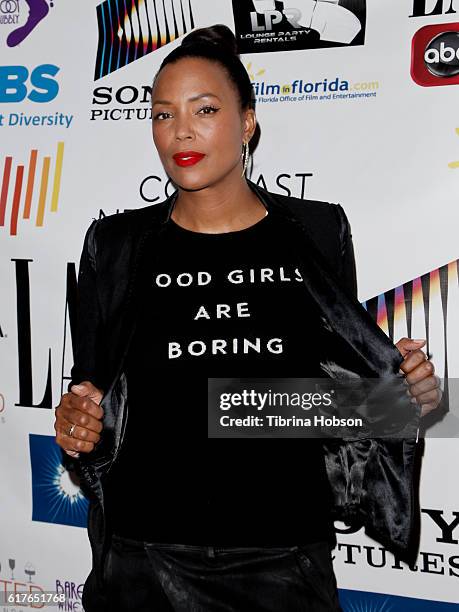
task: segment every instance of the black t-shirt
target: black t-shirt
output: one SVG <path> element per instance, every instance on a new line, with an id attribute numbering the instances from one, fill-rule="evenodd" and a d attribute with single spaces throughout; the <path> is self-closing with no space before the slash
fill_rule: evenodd
<path id="1" fill-rule="evenodd" d="M 108 517 L 114 532 L 138 540 L 209 545 L 294 545 L 334 537 L 329 488 L 320 439 L 208 439 L 207 435 L 207 377 L 319 377 L 317 310 L 302 280 L 288 222 L 271 213 L 245 230 L 214 234 L 190 231 L 170 220 L 160 242 L 159 255 L 146 278 L 136 330 L 125 363 L 128 391 L 128 415 L 123 445 L 104 481 Z"/>

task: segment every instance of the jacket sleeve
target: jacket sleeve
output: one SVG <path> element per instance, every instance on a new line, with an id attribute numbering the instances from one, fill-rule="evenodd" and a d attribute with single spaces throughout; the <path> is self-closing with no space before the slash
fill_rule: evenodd
<path id="1" fill-rule="evenodd" d="M 79 266 L 76 302 L 76 314 L 72 334 L 72 339 L 74 363 L 70 374 L 71 380 L 66 391 L 70 392 L 70 387 L 84 380 L 89 380 L 97 387 L 103 389 L 102 376 L 102 331 L 100 307 L 96 283 L 96 250 L 95 235 L 99 220 L 94 220 L 86 231 Z"/>
<path id="2" fill-rule="evenodd" d="M 340 241 L 341 277 L 343 284 L 352 295 L 356 298 L 358 297 L 358 293 L 355 258 L 352 237 L 351 227 L 345 211 L 340 204 L 335 204 L 334 209 L 338 217 L 340 232 Z"/>

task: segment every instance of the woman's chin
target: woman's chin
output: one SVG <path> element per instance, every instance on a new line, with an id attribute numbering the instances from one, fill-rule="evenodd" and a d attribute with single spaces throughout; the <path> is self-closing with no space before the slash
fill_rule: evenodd
<path id="1" fill-rule="evenodd" d="M 196 175 L 192 177 L 191 172 L 187 177 L 186 173 L 178 173 L 180 174 L 174 173 L 174 176 L 171 176 L 172 180 L 177 186 L 186 191 L 196 191 L 202 189 L 208 185 L 208 181 L 206 181 L 204 177 Z"/>

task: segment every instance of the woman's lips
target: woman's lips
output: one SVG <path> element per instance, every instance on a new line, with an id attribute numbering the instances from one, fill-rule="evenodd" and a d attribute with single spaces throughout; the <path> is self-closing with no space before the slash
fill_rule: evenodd
<path id="1" fill-rule="evenodd" d="M 190 166 L 195 164 L 205 157 L 205 154 L 193 151 L 186 151 L 177 153 L 172 156 L 177 165 L 182 166 L 180 167 Z"/>

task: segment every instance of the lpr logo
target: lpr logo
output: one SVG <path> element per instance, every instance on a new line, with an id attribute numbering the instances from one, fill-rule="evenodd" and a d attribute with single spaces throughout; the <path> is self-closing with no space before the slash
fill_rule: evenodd
<path id="1" fill-rule="evenodd" d="M 416 32 L 412 41 L 411 75 L 416 84 L 427 87 L 459 84 L 459 23 L 449 23 L 425 26 Z"/>

